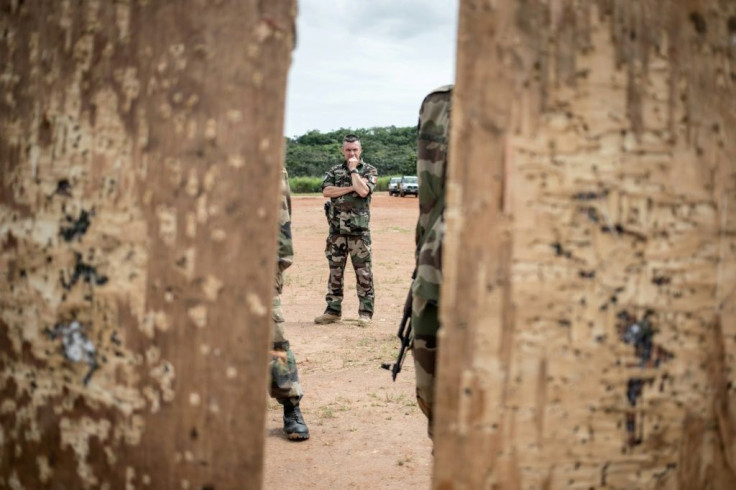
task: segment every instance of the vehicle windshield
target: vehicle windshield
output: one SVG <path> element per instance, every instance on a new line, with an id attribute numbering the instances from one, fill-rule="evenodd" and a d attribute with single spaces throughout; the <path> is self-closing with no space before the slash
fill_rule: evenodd
<path id="1" fill-rule="evenodd" d="M 404 181 L 408 183 L 417 183 L 418 179 L 415 175 L 414 177 L 404 177 Z"/>

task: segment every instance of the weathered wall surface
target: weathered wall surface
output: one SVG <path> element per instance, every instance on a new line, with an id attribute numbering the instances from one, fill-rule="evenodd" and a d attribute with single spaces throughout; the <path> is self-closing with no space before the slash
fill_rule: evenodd
<path id="1" fill-rule="evenodd" d="M 287 71 L 294 39 L 295 1 L 222 2 L 70 1 L 53 2 L 0 1 L 0 317 L 0 486 L 12 488 L 259 488 L 262 476 L 262 451 L 271 286 L 275 256 L 278 177 L 282 159 L 283 112 Z"/>
<path id="2" fill-rule="evenodd" d="M 461 1 L 457 81 L 453 117 L 444 297 L 434 481 L 435 488 L 735 488 L 734 397 L 736 322 L 736 3 L 730 1 L 484 1 Z"/>

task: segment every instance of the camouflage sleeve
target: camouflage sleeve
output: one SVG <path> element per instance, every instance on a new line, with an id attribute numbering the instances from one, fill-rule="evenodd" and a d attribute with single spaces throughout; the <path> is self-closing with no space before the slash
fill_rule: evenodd
<path id="1" fill-rule="evenodd" d="M 371 194 L 376 186 L 377 180 L 377 171 L 376 167 L 372 166 L 368 166 L 368 168 L 363 176 L 367 181 L 367 185 Z"/>
<path id="2" fill-rule="evenodd" d="M 419 214 L 416 231 L 416 277 L 412 287 L 413 294 L 417 297 L 436 302 L 439 298 L 439 292 L 442 281 L 442 246 L 444 235 L 445 179 L 449 141 L 452 87 L 446 86 L 436 90 L 425 98 L 420 109 L 417 146 L 417 173 L 419 184 Z"/>
<path id="3" fill-rule="evenodd" d="M 282 169 L 281 190 L 281 200 L 279 214 L 279 233 L 278 256 L 279 269 L 283 271 L 292 264 L 294 255 L 291 226 L 291 198 L 287 171 Z"/>
<path id="4" fill-rule="evenodd" d="M 335 177 L 334 173 L 332 169 L 331 169 L 326 172 L 326 173 L 323 179 L 322 184 L 322 190 L 329 186 L 335 186 Z"/>
<path id="5" fill-rule="evenodd" d="M 419 117 L 417 147 L 417 173 L 419 185 L 419 191 L 418 195 L 420 211 L 416 232 L 416 244 L 418 249 L 422 246 L 429 230 L 441 215 L 444 209 L 445 175 L 447 162 L 452 86 L 442 86 L 426 96 L 420 108 Z"/>

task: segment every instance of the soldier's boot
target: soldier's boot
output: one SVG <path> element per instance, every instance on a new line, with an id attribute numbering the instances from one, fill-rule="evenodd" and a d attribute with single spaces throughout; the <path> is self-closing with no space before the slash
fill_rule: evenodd
<path id="1" fill-rule="evenodd" d="M 304 420 L 301 412 L 299 406 L 295 406 L 289 399 L 283 402 L 284 412 L 283 420 L 284 422 L 284 427 L 283 429 L 289 439 L 295 441 L 305 440 L 309 438 L 309 433 L 308 428 Z"/>
<path id="2" fill-rule="evenodd" d="M 341 320 L 341 315 L 328 310 L 324 313 L 314 319 L 315 324 L 328 324 L 336 322 Z"/>
<path id="3" fill-rule="evenodd" d="M 361 327 L 366 327 L 370 325 L 372 320 L 370 315 L 366 313 L 361 313 L 359 314 L 358 325 Z"/>

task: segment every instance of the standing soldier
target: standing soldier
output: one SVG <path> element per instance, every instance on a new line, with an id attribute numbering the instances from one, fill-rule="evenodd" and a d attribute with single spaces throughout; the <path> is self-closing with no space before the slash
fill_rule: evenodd
<path id="1" fill-rule="evenodd" d="M 374 290 L 371 263 L 370 214 L 370 204 L 372 192 L 376 184 L 377 172 L 376 168 L 361 159 L 362 147 L 358 137 L 352 133 L 344 137 L 341 151 L 345 160 L 342 164 L 335 165 L 326 174 L 322 182 L 323 196 L 330 199 L 325 208 L 329 224 L 329 233 L 326 244 L 326 256 L 329 266 L 328 288 L 325 312 L 313 320 L 318 324 L 327 324 L 341 320 L 343 295 L 344 271 L 349 253 L 357 280 L 357 293 L 359 301 L 359 326 L 366 326 L 370 324 L 374 309 Z"/>
<path id="2" fill-rule="evenodd" d="M 442 278 L 442 266 L 441 259 L 444 228 L 445 190 L 450 123 L 452 84 L 438 88 L 427 95 L 421 106 L 419 114 L 417 149 L 417 172 L 419 184 L 419 215 L 416 231 L 416 263 L 415 278 L 412 284 L 412 325 L 414 332 L 413 352 L 416 375 L 416 395 L 419 406 L 428 419 L 428 432 L 430 439 L 433 434 L 433 417 L 437 344 L 437 334 L 440 327 L 438 308 Z"/>
<path id="3" fill-rule="evenodd" d="M 299 406 L 303 393 L 299 380 L 295 358 L 290 348 L 289 341 L 285 338 L 283 324 L 285 320 L 281 306 L 280 296 L 283 289 L 283 271 L 293 263 L 293 248 L 291 226 L 291 200 L 287 173 L 285 168 L 282 172 L 282 195 L 279 219 L 280 226 L 278 252 L 278 264 L 276 272 L 275 289 L 273 299 L 273 345 L 271 367 L 271 377 L 270 396 L 284 406 L 284 431 L 290 440 L 305 440 L 309 438 L 309 432 L 302 415 Z"/>

